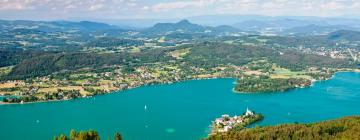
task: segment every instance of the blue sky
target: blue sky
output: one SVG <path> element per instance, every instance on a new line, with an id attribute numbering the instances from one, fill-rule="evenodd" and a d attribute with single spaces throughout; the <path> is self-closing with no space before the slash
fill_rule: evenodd
<path id="1" fill-rule="evenodd" d="M 53 20 L 77 18 L 114 19 L 153 18 L 182 18 L 201 15 L 232 14 L 247 15 L 290 16 L 330 16 L 353 15 L 360 15 L 360 0 L 0 0 L 0 19 L 23 19 L 46 20 Z"/>

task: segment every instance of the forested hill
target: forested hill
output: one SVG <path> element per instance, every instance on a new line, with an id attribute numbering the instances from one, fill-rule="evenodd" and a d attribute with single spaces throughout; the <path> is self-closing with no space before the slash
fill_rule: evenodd
<path id="1" fill-rule="evenodd" d="M 346 30 L 338 30 L 340 31 L 333 32 L 328 35 L 328 39 L 335 40 L 341 40 L 356 41 L 360 41 L 360 32 L 356 31 Z"/>
<path id="2" fill-rule="evenodd" d="M 352 67 L 352 64 L 348 60 L 340 59 L 332 59 L 331 57 L 323 56 L 312 54 L 306 54 L 289 49 L 278 48 L 276 49 L 267 47 L 259 46 L 251 46 L 243 45 L 229 44 L 214 42 L 204 42 L 206 43 L 201 43 L 183 46 L 191 48 L 189 54 L 184 58 L 190 63 L 200 66 L 214 66 L 220 64 L 226 64 L 230 63 L 236 65 L 242 65 L 254 60 L 259 60 L 266 59 L 283 67 L 293 70 L 298 71 L 303 70 L 307 67 L 318 67 L 341 68 L 345 68 Z"/>
<path id="3" fill-rule="evenodd" d="M 190 23 L 188 20 L 183 20 L 177 23 L 159 23 L 150 28 L 146 29 L 143 33 L 154 34 L 163 34 L 169 32 L 175 32 L 180 30 L 183 32 L 204 32 L 205 30 L 205 28 L 203 26 L 195 24 Z"/>
<path id="4" fill-rule="evenodd" d="M 0 20 L 0 29 L 4 30 L 23 29 L 28 29 L 41 31 L 46 32 L 57 32 L 62 31 L 64 32 L 72 30 L 78 30 L 86 32 L 91 32 L 101 30 L 114 29 L 118 29 L 119 27 L 103 23 L 87 21 L 76 22 L 66 21 L 53 21 L 49 22 L 45 21 L 39 21 L 19 20 L 15 20 L 11 21 L 7 20 Z"/>
<path id="5" fill-rule="evenodd" d="M 225 33 L 238 33 L 242 30 L 226 25 L 218 26 L 216 27 L 204 26 L 192 23 L 187 20 L 183 20 L 176 23 L 160 23 L 156 24 L 152 27 L 148 28 L 141 32 L 142 35 L 164 35 L 174 33 L 189 33 L 193 34 L 197 33 L 206 34 L 219 35 Z"/>
<path id="6" fill-rule="evenodd" d="M 335 120 L 321 122 L 317 123 L 307 124 L 288 124 L 276 126 L 258 127 L 243 130 L 239 131 L 234 130 L 223 134 L 219 134 L 211 136 L 205 140 L 260 140 L 258 139 L 265 140 L 273 140 L 277 139 L 284 140 L 329 140 L 356 140 L 360 139 L 360 116 L 355 117 L 347 117 Z"/>
<path id="7" fill-rule="evenodd" d="M 12 71 L 4 79 L 21 79 L 33 77 L 49 75 L 55 72 L 66 70 L 74 70 L 84 68 L 100 68 L 105 66 L 118 65 L 124 66 L 143 65 L 147 63 L 187 63 L 188 65 L 203 68 L 210 68 L 222 65 L 232 64 L 234 65 L 241 66 L 252 61 L 265 59 L 286 68 L 293 70 L 303 70 L 309 67 L 349 68 L 353 66 L 349 61 L 342 59 L 333 59 L 329 57 L 302 53 L 284 49 L 278 50 L 260 46 L 251 46 L 213 42 L 203 42 L 194 44 L 184 45 L 179 47 L 161 48 L 146 50 L 139 52 L 107 53 L 84 52 L 72 53 L 60 53 L 50 52 L 29 58 L 24 54 L 26 56 L 17 56 L 13 58 L 8 58 L 8 61 L 13 63 L 10 64 L 16 64 Z M 178 60 L 168 55 L 169 53 L 176 50 L 182 50 L 187 48 L 189 51 L 183 58 Z M 25 57 L 27 59 L 18 60 Z"/>
<path id="8" fill-rule="evenodd" d="M 14 66 L 13 70 L 6 76 L 2 79 L 20 79 L 29 78 L 48 75 L 57 72 L 66 70 L 69 71 L 75 70 L 83 68 L 88 68 L 99 69 L 103 67 L 115 65 L 120 65 L 124 66 L 155 62 L 159 62 L 165 60 L 170 60 L 170 56 L 164 54 L 165 49 L 158 49 L 154 50 L 150 50 L 145 52 L 139 53 L 86 53 L 82 52 L 68 53 L 57 53 L 49 52 L 35 57 L 24 59 Z M 17 58 L 13 58 L 12 62 L 17 60 Z"/>

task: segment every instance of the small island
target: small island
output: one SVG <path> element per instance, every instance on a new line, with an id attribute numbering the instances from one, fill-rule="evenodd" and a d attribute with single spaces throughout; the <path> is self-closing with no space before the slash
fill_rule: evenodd
<path id="1" fill-rule="evenodd" d="M 241 130 L 245 128 L 246 126 L 254 123 L 263 119 L 263 117 L 261 114 L 257 114 L 247 108 L 246 112 L 243 115 L 239 116 L 230 117 L 230 116 L 226 114 L 224 115 L 220 118 L 215 119 L 215 121 L 213 121 L 210 127 L 211 127 L 211 132 L 210 130 L 209 136 L 214 135 L 221 133 L 225 133 L 230 131 L 231 130 Z"/>

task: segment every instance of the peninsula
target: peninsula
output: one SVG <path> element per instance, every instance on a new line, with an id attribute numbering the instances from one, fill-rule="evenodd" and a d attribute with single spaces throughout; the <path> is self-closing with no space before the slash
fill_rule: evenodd
<path id="1" fill-rule="evenodd" d="M 211 135 L 203 140 L 215 140 L 219 139 L 234 140 L 250 140 L 263 139 L 267 140 L 278 139 L 322 139 L 326 140 L 349 139 L 359 139 L 360 134 L 358 130 L 360 127 L 359 123 L 360 117 L 358 116 L 353 116 L 349 117 L 345 117 L 333 120 L 323 121 L 314 123 L 300 124 L 283 124 L 275 126 L 270 126 L 258 127 L 241 130 L 232 130 L 225 133 L 220 133 L 215 135 Z"/>
<path id="2" fill-rule="evenodd" d="M 211 127 L 211 131 L 209 134 L 209 136 L 216 135 L 220 133 L 224 133 L 228 132 L 232 130 L 237 130 L 239 131 L 243 129 L 248 125 L 252 124 L 263 119 L 263 116 L 260 114 L 256 114 L 247 108 L 246 112 L 243 115 L 239 116 L 230 117 L 230 116 L 226 114 L 212 122 Z"/>

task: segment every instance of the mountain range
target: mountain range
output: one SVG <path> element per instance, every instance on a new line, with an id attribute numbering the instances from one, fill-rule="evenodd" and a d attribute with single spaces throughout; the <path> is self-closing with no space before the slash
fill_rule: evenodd
<path id="1" fill-rule="evenodd" d="M 360 31 L 357 26 L 351 26 L 352 20 L 346 20 L 342 23 L 349 23 L 346 25 L 332 25 L 324 21 L 318 20 L 311 22 L 307 19 L 303 20 L 289 19 L 279 19 L 270 21 L 252 20 L 248 20 L 234 25 L 206 26 L 190 22 L 190 20 L 184 20 L 174 23 L 158 23 L 151 27 L 143 29 L 123 29 L 115 25 L 111 25 L 104 23 L 88 21 L 73 22 L 69 21 L 32 21 L 18 20 L 12 21 L 4 20 L 0 20 L 0 32 L 24 32 L 28 33 L 37 32 L 78 32 L 76 31 L 87 32 L 101 36 L 105 35 L 110 36 L 117 36 L 122 35 L 130 31 L 133 32 L 137 32 L 141 35 L 145 36 L 150 35 L 167 35 L 176 33 L 177 34 L 197 34 L 218 35 L 241 34 L 239 35 L 250 34 L 261 34 L 262 31 L 267 30 L 279 35 L 297 35 L 301 36 L 316 35 L 324 35 L 341 30 L 341 32 L 337 32 L 337 34 L 329 38 L 342 38 L 343 35 L 346 38 L 352 38 L 351 40 L 357 39 L 356 31 Z M 260 17 L 258 18 L 267 19 L 264 17 Z"/>

